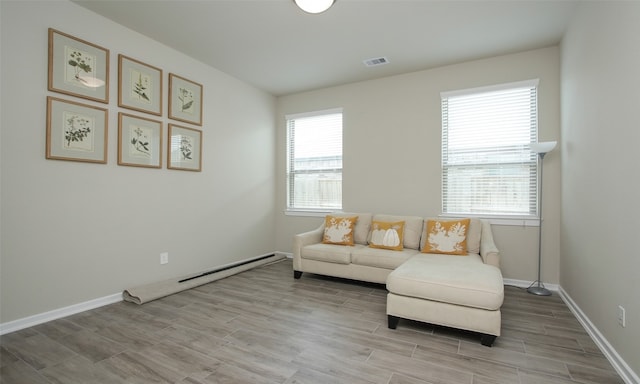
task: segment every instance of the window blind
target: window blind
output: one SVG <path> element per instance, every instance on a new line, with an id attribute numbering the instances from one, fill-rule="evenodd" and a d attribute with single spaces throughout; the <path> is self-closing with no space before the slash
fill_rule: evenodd
<path id="1" fill-rule="evenodd" d="M 288 145 L 287 154 L 287 210 L 329 211 L 342 209 L 342 109 L 337 109 L 310 113 L 286 116 L 287 124 Z"/>
<path id="2" fill-rule="evenodd" d="M 460 214 L 533 216 L 537 214 L 537 156 L 530 151 L 530 143 L 537 141 L 537 83 L 537 79 L 490 87 L 442 93 L 442 209 L 444 214 Z"/>

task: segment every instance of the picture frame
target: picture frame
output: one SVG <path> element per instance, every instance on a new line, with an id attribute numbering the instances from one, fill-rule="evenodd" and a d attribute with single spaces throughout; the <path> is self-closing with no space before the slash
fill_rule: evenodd
<path id="1" fill-rule="evenodd" d="M 118 83 L 119 87 L 118 96 L 118 106 L 129 109 L 160 116 L 162 115 L 163 72 L 162 69 L 152 66 L 122 54 L 118 54 Z"/>
<path id="2" fill-rule="evenodd" d="M 118 165 L 154 168 L 161 168 L 162 164 L 162 122 L 143 117 L 131 115 L 123 112 L 119 112 L 118 117 Z"/>
<path id="3" fill-rule="evenodd" d="M 108 118 L 108 109 L 48 96 L 47 101 L 46 148 L 46 159 L 99 163 L 107 164 Z"/>
<path id="4" fill-rule="evenodd" d="M 200 172 L 202 163 L 202 131 L 195 129 L 181 126 L 173 124 L 169 124 L 168 132 L 167 155 L 167 169 L 173 169 Z"/>
<path id="5" fill-rule="evenodd" d="M 202 126 L 202 113 L 203 91 L 203 86 L 197 83 L 174 74 L 170 72 L 169 77 L 169 118 L 180 121 L 190 123 L 195 125 Z"/>
<path id="6" fill-rule="evenodd" d="M 54 29 L 49 28 L 48 33 L 48 90 L 104 103 L 109 103 L 109 50 L 99 46 Z"/>

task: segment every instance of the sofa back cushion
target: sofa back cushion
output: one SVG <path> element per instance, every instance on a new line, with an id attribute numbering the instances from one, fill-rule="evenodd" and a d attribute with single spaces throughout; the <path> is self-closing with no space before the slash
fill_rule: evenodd
<path id="1" fill-rule="evenodd" d="M 354 243 L 358 244 L 367 245 L 368 236 L 370 231 L 372 218 L 372 213 L 364 213 L 342 212 L 335 212 L 330 214 L 331 216 L 340 217 L 357 217 L 354 228 L 353 233 Z"/>
<path id="2" fill-rule="evenodd" d="M 467 252 L 473 254 L 480 254 L 480 244 L 482 228 L 482 224 L 480 219 L 474 218 L 470 218 L 469 227 L 466 232 Z M 420 243 L 420 250 L 426 251 L 425 247 L 428 239 L 427 229 L 428 222 L 429 220 L 442 221 L 448 221 L 453 219 L 440 218 L 434 217 L 426 217 L 424 221 Z"/>
<path id="3" fill-rule="evenodd" d="M 397 222 L 404 221 L 405 223 L 403 237 L 403 247 L 417 250 L 420 249 L 420 240 L 423 227 L 423 218 L 416 216 L 403 216 L 397 215 L 375 214 L 372 220 L 383 222 Z"/>

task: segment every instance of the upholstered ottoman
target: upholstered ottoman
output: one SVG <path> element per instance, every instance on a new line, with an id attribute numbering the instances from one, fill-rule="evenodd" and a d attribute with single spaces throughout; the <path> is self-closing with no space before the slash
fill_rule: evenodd
<path id="1" fill-rule="evenodd" d="M 481 343 L 486 346 L 491 346 L 500 333 L 501 323 L 501 314 L 500 310 L 504 297 L 504 287 L 501 273 L 499 268 L 484 263 L 479 255 L 471 254 L 464 256 L 458 256 L 435 254 L 419 254 L 412 257 L 389 274 L 386 283 L 388 292 L 387 303 L 388 327 L 392 329 L 396 328 L 400 318 L 409 319 L 434 324 L 477 332 L 481 334 Z"/>

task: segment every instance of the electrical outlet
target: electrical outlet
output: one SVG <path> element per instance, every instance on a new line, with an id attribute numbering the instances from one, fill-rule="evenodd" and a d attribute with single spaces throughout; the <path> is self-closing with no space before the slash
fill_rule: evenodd
<path id="1" fill-rule="evenodd" d="M 620 306 L 618 306 L 618 322 L 620 326 L 625 327 L 626 327 L 626 312 L 624 307 Z"/>
<path id="2" fill-rule="evenodd" d="M 168 252 L 164 252 L 160 254 L 160 264 L 167 264 L 168 262 L 168 256 L 169 258 Z"/>

